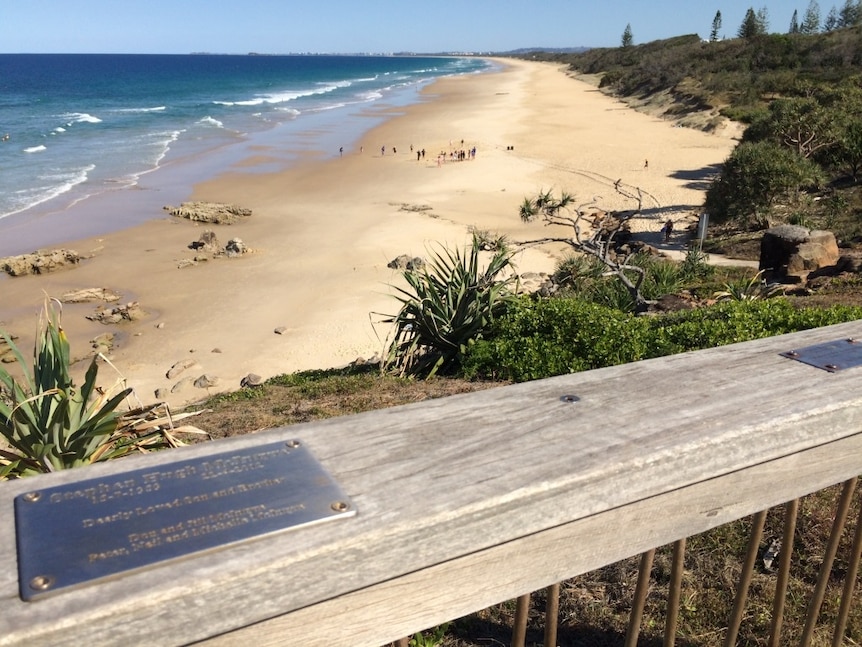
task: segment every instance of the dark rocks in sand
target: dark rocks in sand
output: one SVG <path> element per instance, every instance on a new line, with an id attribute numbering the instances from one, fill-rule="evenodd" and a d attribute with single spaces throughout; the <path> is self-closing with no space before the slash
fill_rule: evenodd
<path id="1" fill-rule="evenodd" d="M 6 338 L 0 336 L 0 363 L 13 363 L 16 359 L 11 346 L 9 344 Z M 14 342 L 18 338 L 14 335 L 9 338 Z"/>
<path id="2" fill-rule="evenodd" d="M 201 235 L 197 241 L 190 243 L 188 247 L 193 250 L 216 254 L 220 252 L 221 250 L 220 244 L 214 231 L 210 230 L 205 230 Z"/>
<path id="3" fill-rule="evenodd" d="M 11 276 L 35 275 L 44 274 L 72 267 L 78 264 L 82 258 L 75 250 L 58 249 L 46 251 L 37 251 L 29 254 L 0 258 L 0 268 Z"/>
<path id="4" fill-rule="evenodd" d="M 174 363 L 170 369 L 166 373 L 166 377 L 169 379 L 176 377 L 186 370 L 197 365 L 196 359 L 187 358 Z"/>
<path id="5" fill-rule="evenodd" d="M 252 216 L 252 210 L 235 205 L 223 203 L 201 202 L 183 202 L 179 207 L 169 206 L 164 207 L 171 215 L 197 222 L 203 222 L 217 224 L 233 224 L 242 218 Z"/>
<path id="6" fill-rule="evenodd" d="M 98 310 L 94 314 L 85 316 L 87 319 L 105 324 L 115 324 L 127 321 L 137 321 L 148 315 L 140 306 L 137 302 L 131 302 L 124 305 L 111 308 L 106 308 Z"/>
<path id="7" fill-rule="evenodd" d="M 218 377 L 207 374 L 205 374 L 198 377 L 193 383 L 195 387 L 203 389 L 212 387 L 217 385 L 220 381 Z"/>
<path id="8" fill-rule="evenodd" d="M 240 384 L 241 388 L 250 388 L 259 387 L 263 385 L 264 379 L 259 375 L 253 373 L 249 373 L 248 375 L 241 379 Z"/>
<path id="9" fill-rule="evenodd" d="M 388 263 L 387 267 L 391 269 L 396 269 L 402 271 L 406 270 L 415 271 L 423 270 L 425 263 L 423 259 L 419 257 L 411 257 L 403 253 Z"/>
<path id="10" fill-rule="evenodd" d="M 243 242 L 240 238 L 232 238 L 227 244 L 224 249 L 224 253 L 228 258 L 238 257 L 251 251 Z"/>

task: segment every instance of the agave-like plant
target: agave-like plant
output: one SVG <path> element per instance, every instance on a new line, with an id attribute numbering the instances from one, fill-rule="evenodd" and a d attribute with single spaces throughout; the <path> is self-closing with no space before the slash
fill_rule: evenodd
<path id="1" fill-rule="evenodd" d="M 74 467 L 114 457 L 126 452 L 112 437 L 118 426 L 119 413 L 115 410 L 132 390 L 126 387 L 113 396 L 96 385 L 98 367 L 95 356 L 90 364 L 80 389 L 76 387 L 70 375 L 70 349 L 68 340 L 60 322 L 59 304 L 49 301 L 45 307 L 35 345 L 32 372 L 20 351 L 7 334 L 2 335 L 11 349 L 22 375 L 17 378 L 0 366 L 0 385 L 7 395 L 0 399 L 0 433 L 10 448 L 0 448 L 0 479 Z"/>
<path id="2" fill-rule="evenodd" d="M 399 292 L 394 297 L 402 304 L 398 315 L 386 315 L 382 322 L 394 324 L 393 340 L 388 351 L 387 363 L 403 376 L 429 377 L 453 370 L 467 347 L 485 333 L 494 319 L 516 294 L 517 278 L 513 272 L 512 251 L 505 248 L 496 250 L 483 268 L 480 263 L 482 241 L 474 234 L 469 252 L 447 249 L 432 252 L 432 257 L 422 270 L 406 270 L 403 275 L 410 289 L 394 288 Z"/>
<path id="3" fill-rule="evenodd" d="M 718 301 L 750 301 L 766 299 L 784 295 L 784 288 L 779 285 L 770 285 L 765 283 L 763 279 L 763 269 L 748 280 L 743 280 L 730 283 L 726 283 L 723 290 L 715 292 L 712 296 Z"/>

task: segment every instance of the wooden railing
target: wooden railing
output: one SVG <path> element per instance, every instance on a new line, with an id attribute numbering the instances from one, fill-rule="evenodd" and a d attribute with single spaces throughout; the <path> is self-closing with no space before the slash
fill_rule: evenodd
<path id="1" fill-rule="evenodd" d="M 484 391 L 287 428 L 0 484 L 0 645 L 176 645 L 204 641 L 211 645 L 380 646 L 424 629 L 735 520 L 862 474 L 862 367 L 830 372 L 781 356 L 781 352 L 862 335 L 862 321 L 795 334 Z M 298 438 L 330 473 L 356 507 L 356 516 L 279 532 L 150 566 L 28 602 L 19 598 L 13 505 L 16 496 L 36 490 L 253 447 Z M 64 537 L 56 536 L 57 551 L 64 551 Z"/>

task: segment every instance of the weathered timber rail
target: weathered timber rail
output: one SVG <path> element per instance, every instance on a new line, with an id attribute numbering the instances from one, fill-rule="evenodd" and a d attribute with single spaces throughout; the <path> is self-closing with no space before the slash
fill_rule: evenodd
<path id="1" fill-rule="evenodd" d="M 0 645 L 178 645 L 203 641 L 210 645 L 379 646 L 417 631 L 786 502 L 862 474 L 862 367 L 831 373 L 778 355 L 785 351 L 824 342 L 862 336 L 862 321 L 811 331 L 517 385 L 234 438 L 0 485 Z M 18 597 L 13 499 L 28 491 L 299 437 L 357 506 L 355 517 L 282 532 L 159 564 L 28 603 Z"/>

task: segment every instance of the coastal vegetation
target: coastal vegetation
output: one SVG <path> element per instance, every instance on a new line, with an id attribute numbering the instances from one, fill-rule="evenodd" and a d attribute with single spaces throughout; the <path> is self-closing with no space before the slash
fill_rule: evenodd
<path id="1" fill-rule="evenodd" d="M 769 33 L 768 11 L 749 11 L 735 38 L 719 38 L 722 22 L 718 12 L 707 40 L 695 34 L 624 47 L 595 49 L 575 54 L 531 52 L 530 58 L 563 63 L 583 78 L 594 79 L 601 89 L 637 107 L 676 121 L 681 125 L 714 130 L 733 120 L 746 128 L 739 146 L 716 172 L 716 180 L 708 190 L 706 206 L 713 224 L 730 223 L 741 229 L 760 229 L 781 222 L 804 222 L 808 228 L 832 229 L 840 242 L 849 244 L 862 240 L 862 199 L 858 184 L 862 155 L 859 123 L 862 110 L 862 28 L 858 3 L 848 3 L 821 22 L 817 8 L 810 5 L 801 22 L 795 14 L 787 33 Z"/>
<path id="2" fill-rule="evenodd" d="M 135 453 L 175 447 L 185 444 L 174 435 L 178 431 L 202 433 L 194 428 L 175 429 L 169 416 L 167 422 L 159 415 L 151 415 L 159 406 L 120 411 L 134 391 L 120 380 L 112 388 L 104 389 L 98 382 L 99 367 L 98 356 L 91 357 L 82 385 L 77 386 L 71 375 L 72 359 L 68 340 L 62 326 L 60 304 L 49 299 L 45 305 L 36 339 L 32 364 L 28 363 L 10 336 L 2 332 L 2 340 L 9 346 L 18 370 L 15 374 L 0 364 L 0 442 L 0 472 L 0 480 L 78 467 Z M 180 415 L 177 420 L 194 414 Z"/>

